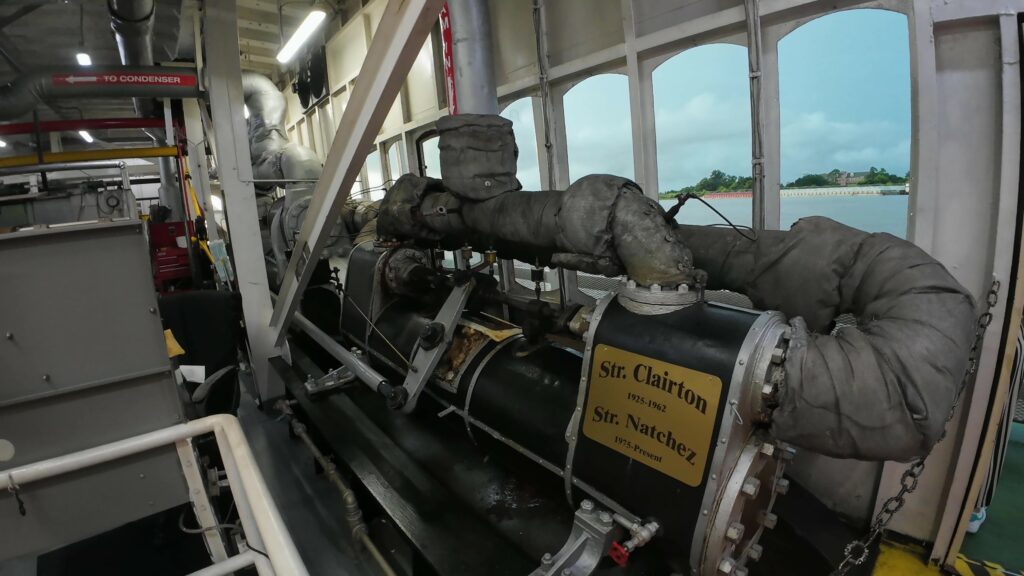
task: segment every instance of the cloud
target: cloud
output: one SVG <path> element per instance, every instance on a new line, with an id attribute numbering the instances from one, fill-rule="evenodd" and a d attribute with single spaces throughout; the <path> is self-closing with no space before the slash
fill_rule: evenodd
<path id="1" fill-rule="evenodd" d="M 851 171 L 861 171 L 873 166 L 886 169 L 893 173 L 902 174 L 909 170 L 910 150 L 909 126 L 900 126 L 889 120 L 877 120 L 854 122 L 832 119 L 824 111 L 783 114 L 783 123 L 781 131 L 782 153 L 782 180 L 788 181 L 806 173 L 820 173 L 836 168 Z"/>

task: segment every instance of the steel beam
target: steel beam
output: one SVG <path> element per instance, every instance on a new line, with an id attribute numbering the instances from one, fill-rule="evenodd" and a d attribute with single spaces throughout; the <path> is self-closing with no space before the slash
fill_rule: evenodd
<path id="1" fill-rule="evenodd" d="M 314 268 L 314 264 L 338 219 L 367 154 L 439 13 L 443 0 L 390 0 L 385 8 L 330 149 L 292 257 L 289 263 L 271 322 L 274 343 L 280 345 Z"/>
<path id="2" fill-rule="evenodd" d="M 259 396 L 264 400 L 283 394 L 283 388 L 278 379 L 270 375 L 268 359 L 278 354 L 269 325 L 272 307 L 255 198 L 246 124 L 244 118 L 236 8 L 234 0 L 209 0 L 206 5 L 204 35 L 206 66 L 206 84 L 210 101 L 218 174 L 223 192 L 236 275 L 241 296 L 252 369 Z"/>
<path id="3" fill-rule="evenodd" d="M 43 164 L 100 160 L 114 160 L 138 158 L 175 157 L 178 153 L 177 148 L 169 146 L 168 147 L 122 148 L 74 151 L 57 153 L 47 152 L 42 153 Z M 39 155 L 35 154 L 7 157 L 0 160 L 0 168 L 34 165 L 39 163 Z"/>

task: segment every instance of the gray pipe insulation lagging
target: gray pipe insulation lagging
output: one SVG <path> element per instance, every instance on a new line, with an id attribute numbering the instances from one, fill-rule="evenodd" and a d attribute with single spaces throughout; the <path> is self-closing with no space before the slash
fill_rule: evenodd
<path id="1" fill-rule="evenodd" d="M 286 102 L 283 95 L 269 78 L 257 73 L 242 71 L 242 87 L 245 104 L 249 111 L 248 121 L 250 153 L 255 180 L 318 180 L 322 172 L 322 165 L 314 150 L 300 144 L 289 142 L 285 129 Z M 272 190 L 277 186 L 273 184 L 261 186 L 257 183 L 257 188 Z M 306 182 L 305 186 L 311 193 L 313 187 Z"/>
<path id="2" fill-rule="evenodd" d="M 771 430 L 780 439 L 833 457 L 875 460 L 907 460 L 926 454 L 939 439 L 966 370 L 976 322 L 975 306 L 970 295 L 939 263 L 911 243 L 886 234 L 869 234 L 824 218 L 804 218 L 788 232 L 762 231 L 754 242 L 727 228 L 675 225 L 666 221 L 664 210 L 627 179 L 601 175 L 582 178 L 565 191 L 505 192 L 480 202 L 454 195 L 442 181 L 408 175 L 399 179 L 383 201 L 377 227 L 382 238 L 417 239 L 449 246 L 467 242 L 479 250 L 495 247 L 501 256 L 529 260 L 531 256 L 558 266 L 612 276 L 624 273 L 641 285 L 663 285 L 706 278 L 706 287 L 728 289 L 748 295 L 756 308 L 781 311 L 791 319 L 791 338 Z M 858 316 L 859 324 L 829 334 L 834 318 L 847 312 Z"/>
<path id="3" fill-rule="evenodd" d="M 692 251 L 695 266 L 708 272 L 708 288 L 733 290 L 748 295 L 757 308 L 780 311 L 790 318 L 792 332 L 785 362 L 785 379 L 778 393 L 778 406 L 772 414 L 772 432 L 777 438 L 833 457 L 872 460 L 908 460 L 925 455 L 940 438 L 968 367 L 977 318 L 973 299 L 939 262 L 911 243 L 887 234 L 869 234 L 819 216 L 799 220 L 790 231 L 761 231 L 753 242 L 729 229 L 701 226 L 678 226 L 676 236 Z M 831 331 L 835 318 L 847 312 L 857 316 L 858 324 Z"/>
<path id="4" fill-rule="evenodd" d="M 675 286 L 693 279 L 692 257 L 684 244 L 677 241 L 671 226 L 664 218 L 664 211 L 656 201 L 645 197 L 639 187 L 628 179 L 609 175 L 592 175 L 579 179 L 564 191 L 509 191 L 479 202 L 461 197 L 448 190 L 442 181 L 408 174 L 400 177 L 383 200 L 378 218 L 378 232 L 383 237 L 410 238 L 432 241 L 444 240 L 460 245 L 467 242 L 479 250 L 494 248 L 508 257 L 609 276 L 626 275 L 643 285 Z"/>
<path id="5" fill-rule="evenodd" d="M 187 68 L 117 66 L 42 70 L 23 74 L 6 86 L 0 87 L 0 120 L 9 120 L 30 112 L 42 102 L 53 99 L 82 98 L 114 98 L 135 97 L 160 98 L 195 98 L 200 95 L 195 70 Z M 119 81 L 109 83 L 101 80 L 106 77 L 113 77 Z"/>

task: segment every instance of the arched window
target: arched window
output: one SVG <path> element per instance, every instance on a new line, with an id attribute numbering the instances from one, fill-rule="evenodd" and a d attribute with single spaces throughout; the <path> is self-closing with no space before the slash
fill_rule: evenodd
<path id="1" fill-rule="evenodd" d="M 699 194 L 736 225 L 750 225 L 752 219 L 751 126 L 747 48 L 736 45 L 712 44 L 689 49 L 669 59 L 653 71 L 653 81 L 658 163 L 658 180 L 662 204 L 667 208 L 676 202 L 676 197 L 688 193 Z M 721 217 L 700 202 L 690 200 L 676 216 L 678 222 L 692 224 L 723 224 Z"/>
<path id="2" fill-rule="evenodd" d="M 391 182 L 384 183 L 389 186 L 402 175 L 408 172 L 402 160 L 402 145 L 400 140 L 395 140 L 387 145 L 387 159 Z"/>
<path id="3" fill-rule="evenodd" d="M 869 232 L 887 232 L 902 237 L 906 236 L 910 161 L 911 119 L 909 38 L 907 17 L 903 14 L 877 9 L 859 9 L 830 14 L 804 24 L 783 38 L 778 44 L 781 124 L 781 226 L 784 230 L 803 216 L 822 215 Z"/>
<path id="4" fill-rule="evenodd" d="M 626 76 L 619 74 L 601 74 L 589 78 L 572 87 L 564 96 L 563 100 L 570 180 L 574 181 L 585 175 L 599 173 L 634 178 L 634 171 L 628 81 Z"/>
<path id="5" fill-rule="evenodd" d="M 367 156 L 365 167 L 366 175 L 365 190 L 362 198 L 369 200 L 378 200 L 382 199 L 384 195 L 383 184 L 383 171 L 379 151 L 376 149 Z"/>
<path id="6" fill-rule="evenodd" d="M 419 142 L 419 154 L 422 167 L 422 175 L 434 178 L 441 178 L 439 141 L 439 137 L 436 134 Z"/>
<path id="7" fill-rule="evenodd" d="M 547 187 L 541 184 L 536 129 L 532 97 L 525 97 L 511 103 L 502 111 L 501 116 L 512 121 L 515 138 L 518 149 L 517 176 L 524 190 L 536 191 Z"/>

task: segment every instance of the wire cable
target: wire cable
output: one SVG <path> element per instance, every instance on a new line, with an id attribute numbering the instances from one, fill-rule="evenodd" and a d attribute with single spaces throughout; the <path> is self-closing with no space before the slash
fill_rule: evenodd
<path id="1" fill-rule="evenodd" d="M 677 205 L 681 207 L 687 200 L 692 198 L 701 202 L 716 214 L 730 227 L 738 234 L 749 241 L 756 242 L 758 238 L 757 231 L 748 226 L 739 226 L 735 224 L 730 220 L 721 212 L 711 204 L 699 196 L 693 193 L 687 193 Z M 750 231 L 753 234 L 747 234 L 744 230 Z"/>

